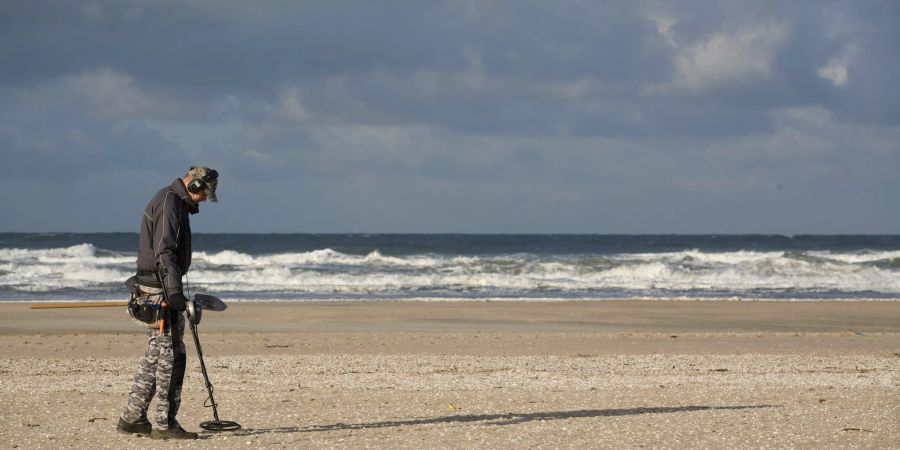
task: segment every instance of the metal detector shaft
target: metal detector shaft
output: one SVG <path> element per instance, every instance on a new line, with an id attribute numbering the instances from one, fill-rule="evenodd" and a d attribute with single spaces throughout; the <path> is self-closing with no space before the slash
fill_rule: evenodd
<path id="1" fill-rule="evenodd" d="M 211 431 L 219 432 L 220 431 L 232 431 L 240 429 L 241 425 L 233 421 L 224 421 L 219 419 L 216 403 L 213 394 L 214 389 L 209 379 L 204 360 L 202 350 L 197 331 L 197 325 L 191 317 L 188 321 L 194 341 L 202 373 L 209 396 L 208 399 L 209 404 L 203 406 L 211 407 L 213 411 L 214 420 L 200 423 L 201 428 Z"/>
<path id="2" fill-rule="evenodd" d="M 188 320 L 200 364 L 202 374 L 204 378 L 206 388 L 208 392 L 210 405 L 213 411 L 213 416 L 216 421 L 220 420 L 218 416 L 216 403 L 213 396 L 213 388 L 208 376 L 204 361 L 202 350 L 196 329 L 196 325 L 190 320 Z"/>

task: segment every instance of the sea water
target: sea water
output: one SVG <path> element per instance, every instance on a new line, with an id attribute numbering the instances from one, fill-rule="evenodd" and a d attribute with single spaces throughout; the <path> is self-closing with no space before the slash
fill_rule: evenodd
<path id="1" fill-rule="evenodd" d="M 230 301 L 270 300 L 289 301 L 326 300 L 441 299 L 484 300 L 594 299 L 650 298 L 655 299 L 767 299 L 771 300 L 872 299 L 891 301 L 900 299 L 900 236 L 660 235 L 482 235 L 460 234 L 193 234 L 193 263 L 186 281 L 190 292 L 211 293 Z M 125 300 L 123 281 L 134 273 L 138 235 L 130 233 L 54 234 L 0 233 L 0 301 L 99 300 Z"/>

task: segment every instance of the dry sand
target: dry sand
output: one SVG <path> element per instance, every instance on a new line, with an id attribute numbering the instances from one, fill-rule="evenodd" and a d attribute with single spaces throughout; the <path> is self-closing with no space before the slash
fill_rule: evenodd
<path id="1" fill-rule="evenodd" d="M 221 433 L 202 432 L 200 441 L 162 442 L 116 433 L 115 428 L 143 343 L 140 329 L 125 318 L 123 308 L 31 310 L 25 304 L 0 305 L 0 448 L 268 447 L 329 448 L 900 448 L 900 302 L 599 301 L 595 302 L 448 302 L 234 303 L 223 313 L 207 312 L 198 328 L 222 418 L 242 423 L 242 431 Z M 191 429 L 211 417 L 193 344 L 188 336 L 188 369 L 180 421 Z"/>

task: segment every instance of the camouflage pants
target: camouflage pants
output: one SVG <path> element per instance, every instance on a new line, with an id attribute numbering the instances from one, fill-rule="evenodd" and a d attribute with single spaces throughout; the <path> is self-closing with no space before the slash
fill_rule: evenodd
<path id="1" fill-rule="evenodd" d="M 169 314 L 171 320 L 167 322 L 165 334 L 160 334 L 158 327 L 147 328 L 147 350 L 140 360 L 138 369 L 121 419 L 131 423 L 148 421 L 147 413 L 152 397 L 156 396 L 156 414 L 151 422 L 154 429 L 161 430 L 180 427 L 175 418 L 181 402 L 181 394 L 186 362 L 186 355 L 183 340 L 185 323 L 182 313 Z"/>

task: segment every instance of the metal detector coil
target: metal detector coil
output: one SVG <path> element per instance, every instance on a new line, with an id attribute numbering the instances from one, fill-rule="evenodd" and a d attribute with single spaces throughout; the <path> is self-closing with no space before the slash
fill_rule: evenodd
<path id="1" fill-rule="evenodd" d="M 227 309 L 227 305 L 220 299 L 218 297 L 206 294 L 201 294 L 199 293 L 194 295 L 194 302 L 198 303 L 203 309 L 210 311 L 220 312 Z"/>

